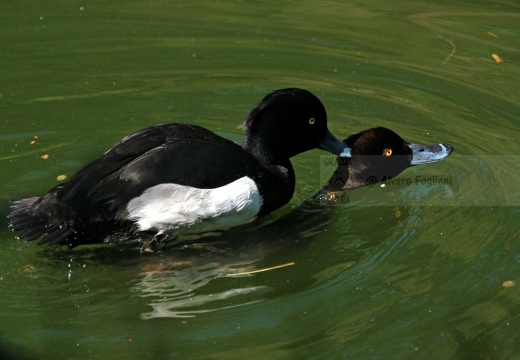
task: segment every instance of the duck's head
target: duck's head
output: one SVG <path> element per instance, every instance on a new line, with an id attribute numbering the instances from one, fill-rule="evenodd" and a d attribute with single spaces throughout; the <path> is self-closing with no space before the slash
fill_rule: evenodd
<path id="1" fill-rule="evenodd" d="M 298 154 L 315 148 L 319 148 L 340 156 L 346 146 L 329 131 L 327 125 L 327 115 L 324 107 L 320 100 L 309 91 L 295 88 L 288 88 L 275 91 L 265 96 L 259 104 L 251 110 L 244 122 L 243 127 L 246 131 L 244 149 L 260 159 L 269 162 L 274 162 L 286 160 Z"/>
<path id="2" fill-rule="evenodd" d="M 347 189 L 370 185 L 387 180 L 395 177 L 407 168 L 416 165 L 437 162 L 447 157 L 452 152 L 453 146 L 446 144 L 423 145 L 408 143 L 393 131 L 383 127 L 369 129 L 349 137 L 343 141 L 348 148 L 343 155 L 349 156 L 338 158 L 338 167 L 328 184 L 329 189 Z"/>

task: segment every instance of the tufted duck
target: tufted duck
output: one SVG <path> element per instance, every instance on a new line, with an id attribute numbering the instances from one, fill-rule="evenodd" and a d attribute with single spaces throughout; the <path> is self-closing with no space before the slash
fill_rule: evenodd
<path id="1" fill-rule="evenodd" d="M 199 126 L 174 123 L 149 127 L 129 135 L 99 158 L 80 170 L 65 183 L 58 185 L 43 196 L 23 199 L 13 203 L 8 219 L 10 229 L 22 232 L 19 237 L 29 241 L 41 238 L 39 244 L 74 246 L 105 241 L 115 231 L 137 233 L 152 240 L 175 237 L 182 234 L 196 234 L 224 229 L 246 223 L 279 208 L 290 201 L 295 187 L 295 174 L 289 158 L 317 147 L 339 156 L 346 146 L 331 134 L 327 127 L 327 116 L 323 105 L 317 97 L 305 90 L 290 88 L 275 91 L 269 94 L 248 114 L 243 125 L 246 133 L 243 147 Z"/>
<path id="2" fill-rule="evenodd" d="M 447 157 L 453 151 L 453 147 L 448 144 L 422 145 L 407 143 L 393 131 L 383 127 L 378 127 L 363 131 L 349 137 L 343 141 L 351 153 L 338 159 L 338 167 L 328 183 L 327 190 L 335 190 L 350 189 L 368 185 L 372 185 L 387 180 L 392 179 L 407 168 L 416 165 L 437 162 Z"/>

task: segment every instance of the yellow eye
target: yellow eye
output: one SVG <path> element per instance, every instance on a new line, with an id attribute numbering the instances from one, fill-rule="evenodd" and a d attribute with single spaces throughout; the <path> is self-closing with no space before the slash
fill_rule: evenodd
<path id="1" fill-rule="evenodd" d="M 391 156 L 393 152 L 392 149 L 387 149 L 384 154 L 384 155 L 388 157 L 389 156 Z"/>
<path id="2" fill-rule="evenodd" d="M 315 118 L 310 118 L 308 122 L 309 122 L 310 125 L 313 125 L 315 122 Z"/>

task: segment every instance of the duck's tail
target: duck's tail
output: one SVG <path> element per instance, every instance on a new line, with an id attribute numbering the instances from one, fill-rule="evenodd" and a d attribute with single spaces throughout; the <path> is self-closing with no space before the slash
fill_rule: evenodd
<path id="1" fill-rule="evenodd" d="M 28 241 L 35 240 L 42 237 L 38 245 L 45 244 L 54 245 L 68 242 L 69 238 L 73 236 L 75 232 L 73 221 L 68 221 L 64 219 L 71 219 L 70 214 L 66 214 L 68 210 L 62 206 L 58 200 L 57 195 L 57 189 L 55 188 L 45 195 L 41 197 L 35 197 L 23 199 L 15 202 L 11 205 L 11 210 L 7 218 L 10 229 L 14 231 L 22 231 L 19 237 Z"/>

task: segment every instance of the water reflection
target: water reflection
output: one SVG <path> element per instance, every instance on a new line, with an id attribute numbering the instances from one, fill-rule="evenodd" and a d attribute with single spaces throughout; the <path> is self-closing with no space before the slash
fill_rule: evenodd
<path id="1" fill-rule="evenodd" d="M 260 294 L 264 294 L 270 290 L 270 286 L 252 286 L 207 293 L 204 289 L 211 281 L 215 281 L 220 278 L 224 278 L 234 274 L 238 271 L 251 269 L 253 265 L 249 262 L 232 261 L 216 263 L 203 263 L 196 264 L 196 259 L 191 260 L 176 261 L 172 258 L 170 265 L 164 265 L 164 260 L 158 265 L 150 264 L 142 268 L 142 276 L 138 284 L 131 289 L 142 297 L 148 297 L 153 298 L 149 304 L 153 311 L 141 314 L 142 319 L 169 317 L 178 318 L 193 317 L 198 314 L 251 304 L 261 300 L 251 300 Z"/>
<path id="2" fill-rule="evenodd" d="M 327 211 L 319 213 L 301 209 L 277 219 L 269 218 L 257 222 L 256 226 L 233 230 L 222 235 L 200 240 L 165 249 L 156 254 L 146 254 L 147 260 L 139 263 L 140 274 L 138 282 L 132 287 L 132 291 L 140 297 L 147 298 L 147 305 L 153 309 L 140 315 L 144 320 L 161 317 L 191 317 L 204 313 L 252 304 L 264 300 L 268 294 L 280 293 L 280 281 L 265 281 L 277 275 L 263 276 L 267 272 L 281 272 L 295 263 L 273 263 L 273 256 L 278 257 L 284 253 L 297 251 L 312 238 L 308 233 L 316 232 L 328 218 Z M 275 232 L 276 238 L 272 239 Z"/>

